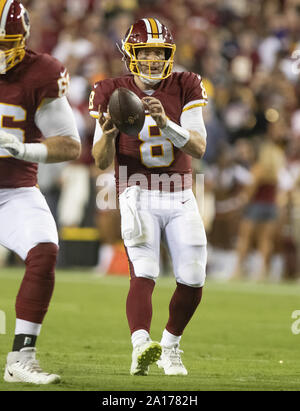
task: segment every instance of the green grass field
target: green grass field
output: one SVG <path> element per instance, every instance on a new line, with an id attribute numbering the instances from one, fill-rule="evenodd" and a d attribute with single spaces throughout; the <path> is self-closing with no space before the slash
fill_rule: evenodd
<path id="1" fill-rule="evenodd" d="M 0 379 L 0 390 L 8 390 L 113 391 L 151 391 L 155 390 L 178 391 L 237 390 L 300 390 L 300 335 L 292 334 L 292 312 L 300 309 L 300 284 L 257 284 L 244 282 L 226 283 L 207 281 L 202 302 L 182 338 L 181 347 L 184 351 L 183 361 L 189 372 L 187 377 L 168 377 L 153 364 L 147 377 L 134 377 L 129 375 L 131 359 L 131 346 L 125 311 L 125 304 L 128 287 L 128 278 L 115 276 L 98 277 L 88 272 L 58 271 L 54 296 L 37 344 L 40 362 L 45 370 L 58 373 L 63 377 L 59 385 L 35 386 L 24 384 L 9 384 Z M 7 352 L 11 350 L 15 322 L 14 301 L 23 273 L 22 269 L 0 269 L 0 309 L 6 313 L 6 334 L 0 334 L 0 369 L 3 374 Z M 158 280 L 153 296 L 152 339 L 159 341 L 168 316 L 168 303 L 174 289 L 174 279 L 163 277 Z"/>

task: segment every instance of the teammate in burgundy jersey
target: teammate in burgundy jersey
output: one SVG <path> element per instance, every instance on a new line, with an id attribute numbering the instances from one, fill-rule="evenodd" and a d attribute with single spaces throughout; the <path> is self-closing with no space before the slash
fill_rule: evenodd
<path id="1" fill-rule="evenodd" d="M 122 54 L 131 74 L 118 78 L 106 80 L 96 83 L 90 97 L 90 114 L 97 119 L 94 140 L 93 155 L 97 166 L 104 170 L 114 161 L 121 216 L 121 230 L 130 266 L 131 277 L 126 309 L 133 347 L 130 374 L 135 375 L 147 375 L 151 364 L 155 362 L 168 375 L 186 375 L 187 371 L 181 360 L 179 343 L 184 330 L 200 302 L 205 278 L 206 254 L 206 237 L 203 225 L 191 187 L 191 157 L 201 158 L 206 148 L 206 132 L 202 116 L 202 108 L 208 101 L 200 76 L 190 72 L 172 73 L 175 45 L 169 30 L 156 19 L 146 18 L 138 21 L 129 28 L 122 43 Z M 177 285 L 169 306 L 169 317 L 160 343 L 150 340 L 150 330 L 152 311 L 152 294 L 159 271 L 160 240 L 164 237 L 170 253 Z M 107 110 L 109 99 L 113 91 L 120 87 L 125 87 L 137 94 L 144 103 L 146 114 L 144 126 L 136 139 L 122 133 L 114 126 Z"/>
<path id="2" fill-rule="evenodd" d="M 25 261 L 26 271 L 16 299 L 16 326 L 12 352 L 8 354 L 4 377 L 6 382 L 26 382 L 38 384 L 46 384 L 60 381 L 60 376 L 43 372 L 35 358 L 35 343 L 50 302 L 54 286 L 54 273 L 58 249 L 58 238 L 56 225 L 44 198 L 37 187 L 37 170 L 39 162 L 58 162 L 72 160 L 78 158 L 80 151 L 80 140 L 71 108 L 66 98 L 69 80 L 67 70 L 56 60 L 48 55 L 36 53 L 25 48 L 25 41 L 29 34 L 29 19 L 27 11 L 18 0 L 0 0 L 0 228 L 0 244 L 18 254 Z"/>
<path id="3" fill-rule="evenodd" d="M 38 54 L 30 50 L 26 50 L 22 63 L 17 65 L 14 69 L 9 70 L 5 75 L 0 76 L 1 103 L 2 129 L 7 132 L 13 132 L 24 143 L 40 143 L 42 140 L 42 133 L 36 123 L 36 114 L 44 99 L 54 99 L 65 94 L 68 86 L 68 75 L 66 69 L 56 60 L 48 55 Z M 15 158 L 4 149 L 0 149 L 0 188 L 34 187 L 37 183 L 37 173 L 38 167 L 37 163 L 19 160 Z"/>

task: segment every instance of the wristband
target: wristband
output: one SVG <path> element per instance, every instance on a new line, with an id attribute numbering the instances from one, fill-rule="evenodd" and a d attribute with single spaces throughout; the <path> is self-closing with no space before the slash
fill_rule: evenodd
<path id="1" fill-rule="evenodd" d="M 48 150 L 46 145 L 41 143 L 25 143 L 24 146 L 24 153 L 22 156 L 22 160 L 29 161 L 27 162 L 41 163 L 45 163 L 47 160 L 48 154 Z"/>
<path id="2" fill-rule="evenodd" d="M 161 129 L 162 135 L 167 138 L 172 142 L 175 147 L 180 148 L 181 148 L 186 145 L 190 138 L 190 132 L 168 119 L 165 127 Z"/>

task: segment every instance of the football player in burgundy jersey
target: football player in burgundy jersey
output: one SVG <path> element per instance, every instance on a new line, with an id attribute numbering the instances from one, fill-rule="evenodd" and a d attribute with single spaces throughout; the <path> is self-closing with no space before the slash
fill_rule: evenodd
<path id="1" fill-rule="evenodd" d="M 79 158 L 81 145 L 73 113 L 66 97 L 68 86 L 68 72 L 57 60 L 48 55 L 35 53 L 24 46 L 29 33 L 29 19 L 27 11 L 18 0 L 0 0 L 0 228 L 0 244 L 18 254 L 25 261 L 26 271 L 16 299 L 16 321 L 15 334 L 12 351 L 8 354 L 4 377 L 6 382 L 26 382 L 40 384 L 46 384 L 59 381 L 59 375 L 45 373 L 40 367 L 35 357 L 36 353 L 35 344 L 52 295 L 54 284 L 54 273 L 58 248 L 58 238 L 56 225 L 44 198 L 37 186 L 37 173 L 38 163 L 62 162 Z"/>
<path id="2" fill-rule="evenodd" d="M 186 375 L 187 371 L 182 362 L 179 347 L 181 336 L 200 302 L 206 274 L 206 237 L 201 217 L 192 190 L 191 157 L 201 158 L 206 149 L 206 132 L 202 116 L 202 108 L 207 102 L 206 93 L 199 75 L 189 72 L 172 72 L 175 45 L 172 36 L 167 27 L 154 18 L 145 18 L 138 21 L 129 28 L 122 43 L 122 52 L 130 74 L 117 78 L 104 80 L 96 83 L 90 97 L 90 114 L 97 119 L 94 139 L 93 156 L 98 167 L 103 170 L 115 160 L 115 174 L 121 214 L 121 231 L 129 261 L 131 276 L 126 309 L 133 347 L 131 370 L 131 375 L 147 375 L 151 364 L 155 362 L 168 375 Z M 164 238 L 170 253 L 177 285 L 169 306 L 169 317 L 160 343 L 152 341 L 149 334 L 152 314 L 152 294 L 159 271 L 160 238 Z M 113 91 L 120 87 L 125 87 L 137 94 L 144 104 L 146 113 L 145 125 L 136 139 L 118 131 L 112 122 L 107 109 L 109 99 Z"/>

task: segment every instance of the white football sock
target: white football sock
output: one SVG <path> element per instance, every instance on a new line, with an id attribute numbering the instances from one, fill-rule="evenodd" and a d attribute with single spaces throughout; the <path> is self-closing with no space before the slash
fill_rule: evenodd
<path id="1" fill-rule="evenodd" d="M 21 334 L 25 334 L 38 336 L 40 333 L 41 328 L 42 324 L 35 323 L 20 319 L 17 318 L 16 320 L 15 335 Z"/>
<path id="2" fill-rule="evenodd" d="M 172 334 L 165 329 L 163 332 L 162 338 L 160 344 L 165 347 L 169 347 L 168 348 L 172 347 L 180 342 L 181 336 L 176 336 Z"/>
<path id="3" fill-rule="evenodd" d="M 133 333 L 131 336 L 131 340 L 133 347 L 133 348 L 144 343 L 151 338 L 150 337 L 149 333 L 146 330 L 142 329 L 134 332 Z"/>

